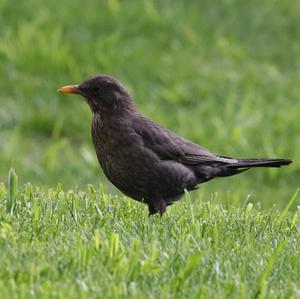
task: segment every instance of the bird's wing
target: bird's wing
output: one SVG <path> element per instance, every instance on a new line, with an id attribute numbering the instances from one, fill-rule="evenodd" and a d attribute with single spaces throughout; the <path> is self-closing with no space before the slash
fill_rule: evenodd
<path id="1" fill-rule="evenodd" d="M 205 149 L 177 135 L 171 131 L 160 126 L 146 117 L 140 117 L 133 119 L 132 126 L 134 130 L 142 139 L 144 146 L 155 153 L 161 160 L 174 160 L 184 164 L 189 164 L 193 165 L 203 163 L 215 162 L 223 164 L 233 163 L 238 160 L 225 157 L 217 156 Z"/>

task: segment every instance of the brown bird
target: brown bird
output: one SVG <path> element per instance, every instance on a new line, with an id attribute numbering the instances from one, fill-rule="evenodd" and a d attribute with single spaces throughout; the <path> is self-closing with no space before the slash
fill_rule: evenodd
<path id="1" fill-rule="evenodd" d="M 126 88 L 115 78 L 105 75 L 99 75 L 86 80 L 79 85 L 71 85 L 60 87 L 58 91 L 64 93 L 73 93 L 81 95 L 89 105 L 92 111 L 92 138 L 100 165 L 108 179 L 120 190 L 125 194 L 134 199 L 146 203 L 149 208 L 149 215 L 157 213 L 163 214 L 168 206 L 179 199 L 184 194 L 184 190 L 194 190 L 200 184 L 217 177 L 223 177 L 235 175 L 254 167 L 279 167 L 283 165 L 289 165 L 293 161 L 286 159 L 237 159 L 213 154 L 206 149 L 183 138 L 157 124 L 139 112 Z"/>

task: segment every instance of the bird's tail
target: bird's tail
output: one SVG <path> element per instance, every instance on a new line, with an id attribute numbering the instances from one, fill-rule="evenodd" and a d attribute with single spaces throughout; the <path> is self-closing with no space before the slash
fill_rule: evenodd
<path id="1" fill-rule="evenodd" d="M 247 170 L 254 167 L 279 167 L 290 164 L 294 161 L 286 159 L 283 159 L 258 158 L 260 159 L 241 159 L 235 160 L 232 162 L 228 161 L 228 163 L 227 163 L 218 169 L 217 173 L 215 173 L 215 176 L 221 177 L 232 176 L 238 174 Z"/>
<path id="2" fill-rule="evenodd" d="M 243 168 L 262 167 L 280 167 L 284 165 L 288 165 L 292 163 L 294 161 L 287 159 L 280 159 L 261 158 L 257 159 L 240 159 L 235 163 L 230 163 L 226 166 L 234 169 L 239 168 Z"/>

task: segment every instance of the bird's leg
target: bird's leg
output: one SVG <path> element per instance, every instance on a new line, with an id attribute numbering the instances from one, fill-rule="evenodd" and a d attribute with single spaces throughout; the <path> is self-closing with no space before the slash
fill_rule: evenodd
<path id="1" fill-rule="evenodd" d="M 149 218 L 152 214 L 153 215 L 157 213 L 160 213 L 161 216 L 165 213 L 166 209 L 166 204 L 164 200 L 157 200 L 152 202 L 148 204 L 149 210 Z"/>
<path id="2" fill-rule="evenodd" d="M 147 216 L 151 217 L 149 216 L 156 214 L 157 212 L 152 204 L 149 204 L 148 207 L 149 211 L 149 215 Z"/>

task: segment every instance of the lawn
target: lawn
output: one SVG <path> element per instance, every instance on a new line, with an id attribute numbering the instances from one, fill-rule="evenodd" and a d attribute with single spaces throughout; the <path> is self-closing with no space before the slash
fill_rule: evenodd
<path id="1" fill-rule="evenodd" d="M 148 297 L 235 298 L 300 297 L 298 197 L 294 200 L 288 212 L 284 211 L 299 186 L 300 104 L 300 2 L 292 0 L 281 1 L 257 0 L 246 2 L 241 0 L 199 1 L 123 1 L 111 0 L 105 1 L 53 0 L 45 2 L 36 0 L 16 1 L 0 0 L 0 179 L 1 185 L 0 200 L 0 298 L 53 298 L 80 297 L 85 298 Z M 295 164 L 279 169 L 255 169 L 231 178 L 218 179 L 202 186 L 169 209 L 165 216 L 148 219 L 145 207 L 126 198 L 107 181 L 98 165 L 90 137 L 91 113 L 88 106 L 78 97 L 57 94 L 57 88 L 66 84 L 79 83 L 88 76 L 99 73 L 111 74 L 121 80 L 129 89 L 141 111 L 152 119 L 218 154 L 243 158 L 277 157 L 294 159 Z M 6 213 L 8 171 L 13 166 L 20 179 L 13 214 Z"/>
<path id="2" fill-rule="evenodd" d="M 226 298 L 299 298 L 300 263 L 299 254 L 299 210 L 288 219 L 284 210 L 281 214 L 274 210 L 262 211 L 249 202 L 240 208 L 232 207 L 229 196 L 227 206 L 215 205 L 209 202 L 193 204 L 187 195 L 180 204 L 174 206 L 164 217 L 157 216 L 148 218 L 147 211 L 143 206 L 128 199 L 107 196 L 103 189 L 95 190 L 91 185 L 84 191 L 64 191 L 61 185 L 46 192 L 29 185 L 20 189 L 12 215 L 5 213 L 6 191 L 2 184 L 0 191 L 0 252 L 0 298 Z"/>

